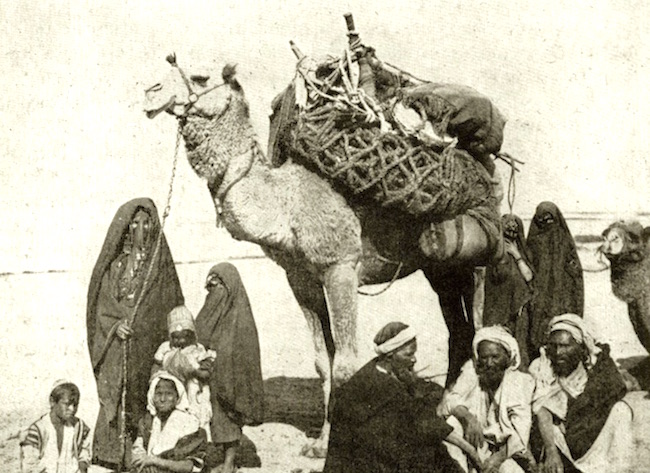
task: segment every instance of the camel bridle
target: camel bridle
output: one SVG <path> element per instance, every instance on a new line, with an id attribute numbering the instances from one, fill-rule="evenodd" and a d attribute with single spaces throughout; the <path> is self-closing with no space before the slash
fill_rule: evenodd
<path id="1" fill-rule="evenodd" d="M 190 81 L 184 71 L 180 67 L 177 62 L 175 52 L 166 57 L 167 62 L 173 67 L 177 69 L 188 91 L 187 103 L 179 103 L 175 102 L 174 105 L 182 105 L 184 109 L 183 113 L 177 117 L 179 118 L 185 118 L 201 97 L 216 89 L 229 84 L 225 82 L 213 86 L 199 92 L 195 92 Z M 229 100 L 224 109 L 223 113 L 228 109 L 230 100 Z"/>

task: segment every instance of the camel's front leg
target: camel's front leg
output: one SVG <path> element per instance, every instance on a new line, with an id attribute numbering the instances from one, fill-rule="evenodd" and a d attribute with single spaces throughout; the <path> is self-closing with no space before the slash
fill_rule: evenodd
<path id="1" fill-rule="evenodd" d="M 331 382 L 332 378 L 331 364 L 334 348 L 329 326 L 326 302 L 322 285 L 316 278 L 296 264 L 287 274 L 288 281 L 305 317 L 313 338 L 315 353 L 315 368 L 321 380 L 324 398 L 324 410 L 323 414 L 324 420 L 319 438 L 305 445 L 302 450 L 303 455 L 315 458 L 324 458 L 327 451 L 330 429 L 330 425 L 328 417 L 328 410 L 331 391 Z"/>
<path id="2" fill-rule="evenodd" d="M 323 284 L 335 350 L 332 368 L 332 380 L 334 390 L 346 381 L 356 372 L 357 366 L 357 302 L 358 278 L 353 261 L 336 264 L 328 268 L 323 275 Z"/>

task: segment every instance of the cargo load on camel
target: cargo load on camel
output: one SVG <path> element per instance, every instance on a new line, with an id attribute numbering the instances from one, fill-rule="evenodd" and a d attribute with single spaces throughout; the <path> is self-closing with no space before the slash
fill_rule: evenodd
<path id="1" fill-rule="evenodd" d="M 290 157 L 322 175 L 355 201 L 367 199 L 427 221 L 437 222 L 465 214 L 475 217 L 493 241 L 499 238 L 499 206 L 502 195 L 500 181 L 494 174 L 494 156 L 498 156 L 503 140 L 504 117 L 487 97 L 466 86 L 425 82 L 380 61 L 372 48 L 362 45 L 351 21 L 347 15 L 350 44 L 341 56 L 318 61 L 306 56 L 292 43 L 292 48 L 298 59 L 296 78 L 274 101 L 269 148 L 272 161 L 281 165 L 280 157 Z"/>

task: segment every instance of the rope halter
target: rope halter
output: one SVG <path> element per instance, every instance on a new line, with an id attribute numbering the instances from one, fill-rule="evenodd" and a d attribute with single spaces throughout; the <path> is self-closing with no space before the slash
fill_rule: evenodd
<path id="1" fill-rule="evenodd" d="M 211 87 L 199 92 L 195 92 L 192 87 L 190 81 L 184 71 L 179 66 L 177 62 L 175 53 L 171 53 L 165 58 L 170 65 L 178 70 L 185 85 L 188 91 L 187 103 L 176 103 L 176 105 L 181 105 L 185 108 L 183 112 L 179 117 L 180 118 L 186 117 L 190 111 L 198 101 L 200 97 L 210 92 L 227 84 L 228 82 L 224 81 L 224 82 Z"/>

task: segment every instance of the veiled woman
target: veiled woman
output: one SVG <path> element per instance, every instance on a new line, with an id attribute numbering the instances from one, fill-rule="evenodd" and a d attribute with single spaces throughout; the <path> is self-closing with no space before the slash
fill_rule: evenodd
<path id="1" fill-rule="evenodd" d="M 501 259 L 488 265 L 486 269 L 485 292 L 485 298 L 483 314 L 483 326 L 501 325 L 508 328 L 515 337 L 518 343 L 521 355 L 521 366 L 526 369 L 529 363 L 528 355 L 530 304 L 533 294 L 534 273 L 530 255 L 526 243 L 523 223 L 519 217 L 513 214 L 502 215 L 502 224 L 504 240 L 504 254 Z"/>
<path id="2" fill-rule="evenodd" d="M 259 425 L 263 420 L 263 382 L 261 372 L 259 341 L 255 322 L 248 297 L 238 271 L 231 263 L 220 263 L 212 268 L 207 276 L 206 287 L 208 291 L 204 305 L 197 316 L 195 323 L 198 341 L 208 349 L 215 350 L 217 354 L 209 380 L 213 413 L 211 428 L 212 440 L 214 444 L 223 446 L 225 459 L 223 464 L 218 467 L 218 472 L 229 473 L 235 471 L 235 455 L 238 463 L 245 462 L 238 448 L 241 442 L 246 440 L 242 435 L 242 425 Z"/>
<path id="3" fill-rule="evenodd" d="M 158 251 L 154 259 L 155 246 L 161 229 L 156 207 L 151 199 L 140 198 L 129 201 L 119 208 L 110 226 L 90 280 L 87 305 L 87 338 L 91 360 L 97 384 L 100 409 L 95 428 L 93 448 L 93 463 L 113 468 L 130 460 L 121 454 L 128 456 L 137 431 L 138 422 L 145 412 L 149 377 L 156 349 L 167 337 L 166 316 L 172 308 L 185 303 L 170 250 L 163 234 Z M 125 414 L 125 442 L 120 441 L 123 375 L 123 345 L 128 338 L 130 342 L 127 364 Z M 143 292 L 144 280 L 151 265 L 151 272 Z M 133 313 L 136 303 L 141 298 L 137 313 Z"/>
<path id="4" fill-rule="evenodd" d="M 567 313 L 573 313 L 583 317 L 584 307 L 584 285 L 581 265 L 574 240 L 562 214 L 557 206 L 550 202 L 542 202 L 538 206 L 531 222 L 527 239 L 527 243 L 535 270 L 535 294 L 531 307 L 531 343 L 534 355 L 544 343 L 549 320 L 555 316 Z"/>

